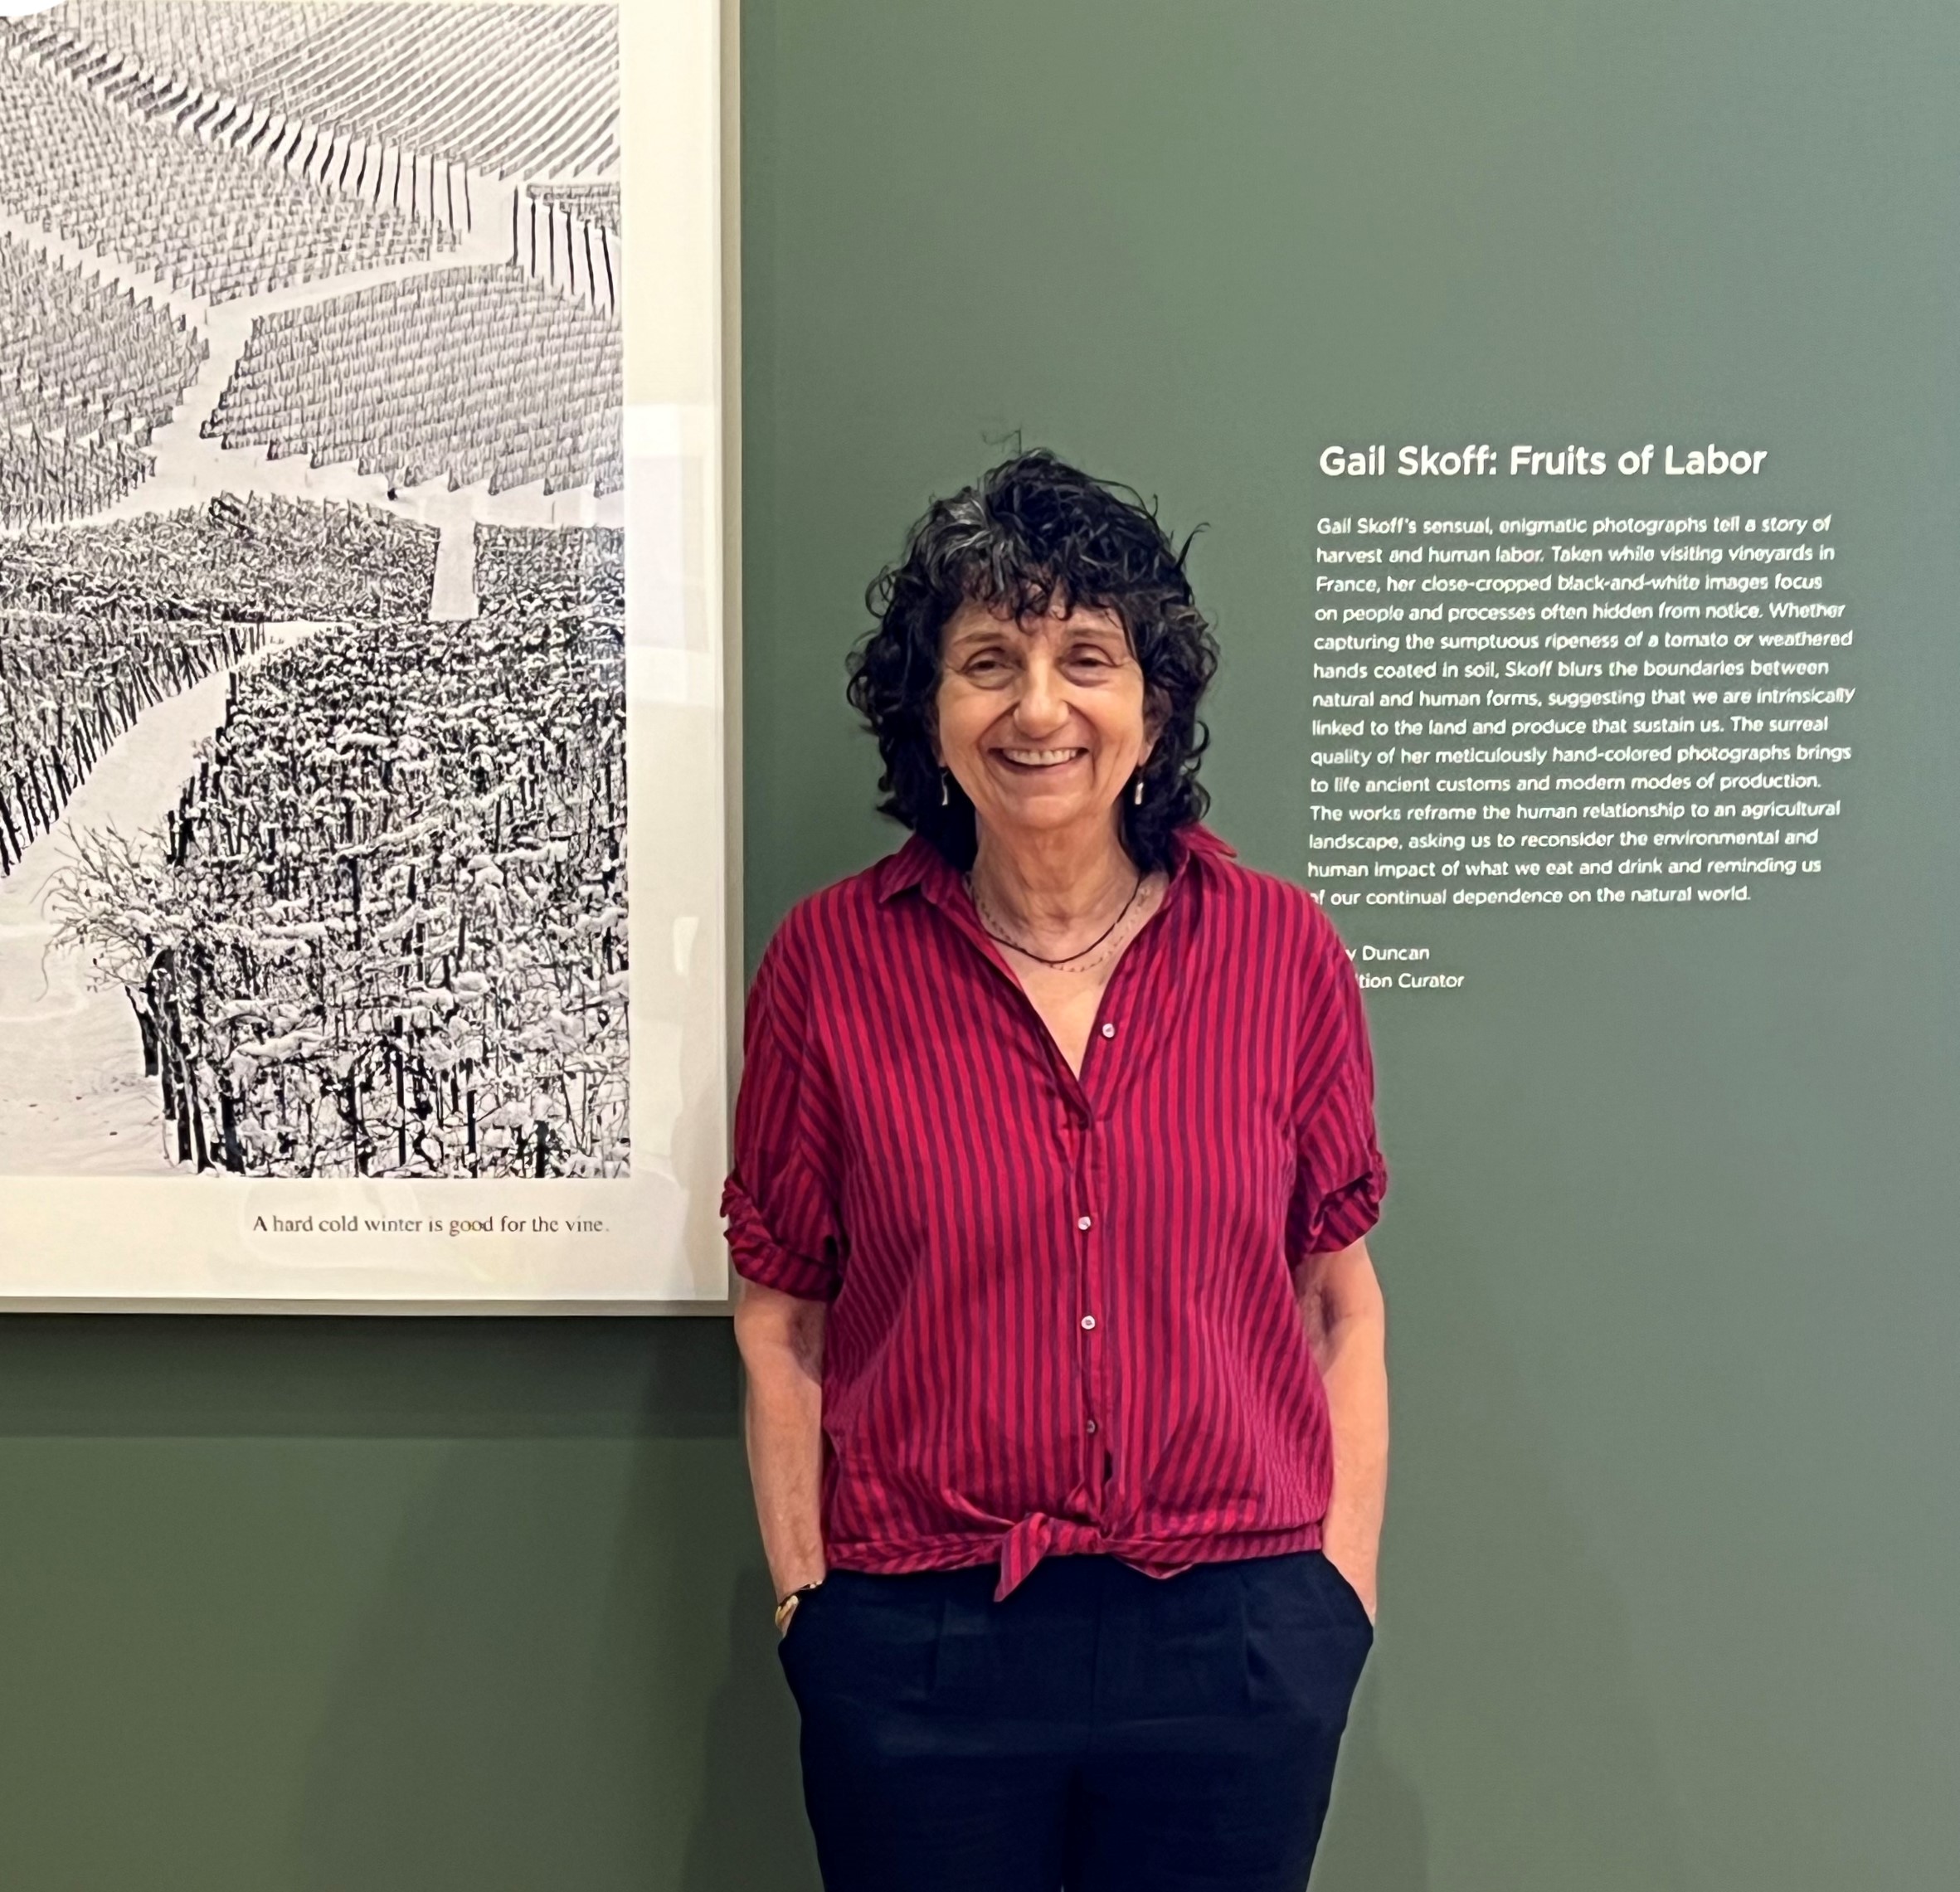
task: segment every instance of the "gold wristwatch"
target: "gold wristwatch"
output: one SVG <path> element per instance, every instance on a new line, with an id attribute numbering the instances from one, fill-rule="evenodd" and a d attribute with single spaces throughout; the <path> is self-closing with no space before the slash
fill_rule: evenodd
<path id="1" fill-rule="evenodd" d="M 785 1596 L 776 1606 L 774 1614 L 775 1624 L 779 1637 L 785 1634 L 803 1596 L 820 1587 L 821 1579 L 799 1587 Z"/>

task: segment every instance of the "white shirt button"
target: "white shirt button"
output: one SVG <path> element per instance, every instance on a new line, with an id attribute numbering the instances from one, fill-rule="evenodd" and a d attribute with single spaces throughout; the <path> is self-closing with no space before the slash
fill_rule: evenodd
<path id="1" fill-rule="evenodd" d="M 1097 1429 L 1097 1423 L 1092 1418 L 1087 1423 L 1087 1431 L 1091 1433 L 1096 1432 Z"/>
<path id="2" fill-rule="evenodd" d="M 1105 1022 L 1101 1028 L 1101 1034 L 1106 1039 L 1113 1038 L 1117 1029 L 1113 1022 Z"/>
<path id="3" fill-rule="evenodd" d="M 1085 1330 L 1093 1330 L 1097 1325 L 1097 1319 L 1092 1314 L 1082 1316 L 1081 1321 L 1081 1326 Z"/>
<path id="4" fill-rule="evenodd" d="M 1078 1218 L 1077 1225 L 1079 1231 L 1088 1232 L 1092 1228 L 1092 1218 L 1086 1214 Z"/>

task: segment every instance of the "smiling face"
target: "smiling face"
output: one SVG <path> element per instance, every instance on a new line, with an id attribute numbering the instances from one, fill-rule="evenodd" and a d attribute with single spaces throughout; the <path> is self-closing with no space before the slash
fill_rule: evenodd
<path id="1" fill-rule="evenodd" d="M 1084 607 L 1017 620 L 970 601 L 952 615 L 942 634 L 942 668 L 936 707 L 938 756 L 973 802 L 981 827 L 1004 842 L 1110 827 L 1116 800 L 1150 751 L 1152 739 L 1145 678 L 1119 618 L 1108 611 Z"/>

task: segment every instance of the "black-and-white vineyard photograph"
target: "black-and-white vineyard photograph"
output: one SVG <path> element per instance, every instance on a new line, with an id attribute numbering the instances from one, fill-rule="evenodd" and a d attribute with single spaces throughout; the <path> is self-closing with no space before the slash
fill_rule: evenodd
<path id="1" fill-rule="evenodd" d="M 0 1173 L 27 1177 L 610 1178 L 630 1170 L 619 49 L 614 7 L 280 0 L 74 0 L 0 24 Z"/>

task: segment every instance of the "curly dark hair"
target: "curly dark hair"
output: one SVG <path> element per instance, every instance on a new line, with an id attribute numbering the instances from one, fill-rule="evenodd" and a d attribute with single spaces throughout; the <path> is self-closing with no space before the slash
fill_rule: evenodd
<path id="1" fill-rule="evenodd" d="M 1143 674 L 1155 742 L 1143 772 L 1144 800 L 1119 800 L 1121 841 L 1140 870 L 1168 868 L 1174 831 L 1204 815 L 1209 800 L 1196 774 L 1209 735 L 1197 711 L 1218 664 L 1217 643 L 1195 602 L 1185 567 L 1194 533 L 1176 547 L 1135 489 L 1097 480 L 1043 450 L 1019 453 L 951 499 L 936 499 L 908 533 L 903 554 L 868 586 L 866 603 L 878 620 L 849 656 L 848 696 L 876 738 L 883 762 L 879 810 L 929 840 L 956 869 L 970 867 L 978 847 L 975 809 L 955 781 L 946 805 L 932 735 L 945 625 L 969 601 L 1024 617 L 1082 607 L 1109 610 L 1121 620 Z"/>

